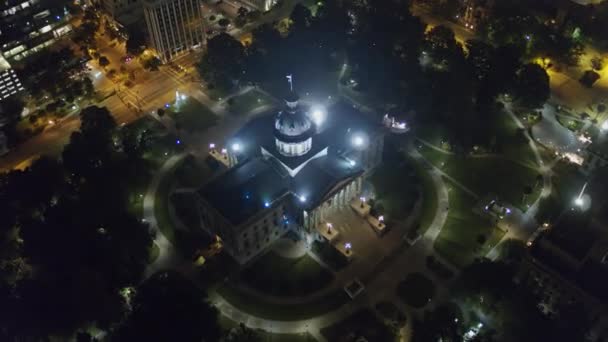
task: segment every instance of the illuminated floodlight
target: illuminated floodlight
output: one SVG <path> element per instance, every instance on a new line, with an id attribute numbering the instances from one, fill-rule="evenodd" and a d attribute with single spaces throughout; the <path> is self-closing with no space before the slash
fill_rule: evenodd
<path id="1" fill-rule="evenodd" d="M 221 152 L 222 154 L 226 154 L 227 153 L 227 149 L 226 148 L 222 148 Z"/>
<path id="2" fill-rule="evenodd" d="M 305 201 L 306 203 L 307 198 L 305 197 L 307 196 L 301 195 L 299 197 L 300 202 L 304 203 Z"/>
<path id="3" fill-rule="evenodd" d="M 209 149 L 215 149 L 216 146 L 215 143 L 210 143 L 209 145 Z"/>
<path id="4" fill-rule="evenodd" d="M 268 208 L 269 206 L 270 208 L 270 203 L 266 201 L 264 204 L 264 207 Z"/>
<path id="5" fill-rule="evenodd" d="M 311 115 L 312 117 L 312 119 L 316 126 L 319 126 L 323 124 L 326 118 L 326 114 L 324 110 L 321 108 L 314 108 Z"/>
<path id="6" fill-rule="evenodd" d="M 356 162 L 353 160 L 349 160 L 349 164 L 352 168 L 353 167 L 356 165 Z"/>
<path id="7" fill-rule="evenodd" d="M 363 136 L 357 135 L 353 137 L 352 142 L 354 146 L 359 147 L 363 146 L 364 142 Z"/>
<path id="8" fill-rule="evenodd" d="M 235 152 L 237 152 L 241 150 L 241 145 L 238 143 L 233 143 L 231 147 L 231 149 Z"/>
<path id="9" fill-rule="evenodd" d="M 584 203 L 583 199 L 581 198 L 583 197 L 577 197 L 574 202 L 575 205 L 579 207 L 582 207 Z"/>

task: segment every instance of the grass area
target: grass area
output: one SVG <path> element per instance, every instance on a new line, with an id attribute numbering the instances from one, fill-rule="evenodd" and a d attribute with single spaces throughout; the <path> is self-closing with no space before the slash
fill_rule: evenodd
<path id="1" fill-rule="evenodd" d="M 407 218 L 414 206 L 419 196 L 416 186 L 418 182 L 415 171 L 408 163 L 397 164 L 389 163 L 383 163 L 374 171 L 369 180 L 374 188 L 375 195 L 374 208 L 379 214 L 385 214 L 388 220 L 401 220 Z"/>
<path id="2" fill-rule="evenodd" d="M 314 241 L 311 250 L 327 265 L 333 268 L 334 271 L 337 271 L 345 267 L 348 263 L 347 258 L 328 242 L 324 242 Z"/>
<path id="3" fill-rule="evenodd" d="M 175 180 L 174 176 L 175 166 L 173 169 L 168 171 L 160 180 L 155 197 L 154 212 L 158 227 L 161 232 L 170 242 L 175 243 L 175 230 L 169 211 L 169 194 L 174 184 Z"/>
<path id="4" fill-rule="evenodd" d="M 537 219 L 542 222 L 555 222 L 556 218 L 562 213 L 572 207 L 573 200 L 580 192 L 586 180 L 585 176 L 578 171 L 576 166 L 560 162 L 553 167 L 552 186 L 552 190 L 551 195 L 547 198 L 543 199 L 540 203 L 537 215 Z M 586 192 L 590 193 L 592 197 L 600 198 L 604 195 L 601 188 L 596 189 L 592 186 L 587 188 Z M 597 194 L 594 194 L 594 191 L 601 191 Z"/>
<path id="5" fill-rule="evenodd" d="M 419 226 L 417 230 L 417 234 L 424 234 L 434 219 L 437 210 L 438 202 L 438 193 L 432 178 L 423 165 L 412 161 L 414 167 L 422 189 L 422 205 L 419 220 Z"/>
<path id="6" fill-rule="evenodd" d="M 508 159 L 518 162 L 531 168 L 536 168 L 538 165 L 534 154 L 529 144 L 529 140 L 525 137 L 524 130 L 519 128 L 514 121 L 505 112 L 501 112 L 494 116 L 493 127 L 496 137 L 495 148 L 496 146 L 496 152 Z"/>
<path id="7" fill-rule="evenodd" d="M 229 111 L 237 115 L 241 115 L 246 113 L 256 108 L 264 106 L 273 104 L 272 99 L 263 93 L 259 91 L 254 89 L 241 95 L 234 97 L 230 100 L 229 107 Z"/>
<path id="8" fill-rule="evenodd" d="M 363 337 L 368 341 L 377 341 L 388 342 L 395 341 L 396 337 L 393 331 L 383 323 L 368 309 L 363 309 L 346 318 L 346 319 L 331 326 L 321 329 L 321 332 L 328 341 L 358 341 L 358 338 Z"/>
<path id="9" fill-rule="evenodd" d="M 435 295 L 435 286 L 432 281 L 421 273 L 411 273 L 413 274 L 408 274 L 404 281 L 400 282 L 397 287 L 397 293 L 403 302 L 415 308 L 422 308 L 430 302 Z"/>
<path id="10" fill-rule="evenodd" d="M 500 200 L 524 210 L 526 209 L 526 203 L 533 203 L 540 193 L 540 185 L 537 181 L 538 171 L 504 158 L 491 156 L 478 157 L 450 155 L 443 154 L 423 144 L 419 151 L 432 163 L 454 179 L 468 188 L 479 196 L 484 196 L 488 194 L 497 194 Z M 524 204 L 523 192 L 526 186 L 532 187 L 535 191 L 527 197 Z"/>
<path id="11" fill-rule="evenodd" d="M 476 200 L 468 194 L 449 182 L 449 204 L 450 208 L 446 222 L 440 233 L 434 243 L 434 250 L 445 259 L 457 266 L 464 266 L 472 262 L 476 257 L 483 256 L 494 246 L 501 240 L 505 233 L 488 220 L 474 213 L 472 209 L 475 204 Z"/>
<path id="12" fill-rule="evenodd" d="M 143 199 L 151 180 L 158 169 L 170 156 L 182 150 L 180 145 L 175 144 L 175 138 L 166 132 L 164 126 L 154 119 L 149 117 L 143 117 L 121 129 L 130 131 L 124 132 L 129 137 L 136 137 L 139 142 L 142 149 L 142 161 L 135 166 L 137 175 L 130 183 L 129 212 L 133 214 L 137 217 L 142 217 L 143 213 Z"/>
<path id="13" fill-rule="evenodd" d="M 174 120 L 177 128 L 184 129 L 189 132 L 203 131 L 217 123 L 217 117 L 209 108 L 192 98 L 188 98 L 179 106 L 173 104 L 169 112 L 169 113 Z"/>
<path id="14" fill-rule="evenodd" d="M 314 300 L 309 302 L 297 304 L 282 304 L 270 303 L 253 296 L 248 293 L 244 293 L 230 284 L 225 284 L 217 288 L 217 292 L 227 301 L 244 312 L 258 317 L 263 318 L 281 321 L 291 321 L 311 318 L 337 309 L 348 302 L 350 299 L 342 289 L 338 289 Z"/>
<path id="15" fill-rule="evenodd" d="M 307 333 L 297 334 L 283 334 L 266 332 L 266 331 L 258 329 L 253 330 L 256 339 L 245 341 L 268 342 L 317 342 L 311 335 Z M 219 315 L 218 321 L 222 329 L 226 331 L 234 329 L 240 329 L 239 324 L 235 322 L 229 318 L 223 315 Z"/>
<path id="16" fill-rule="evenodd" d="M 333 279 L 333 274 L 324 268 L 308 255 L 297 258 L 286 258 L 279 255 L 275 251 L 270 251 L 258 259 L 251 265 L 246 268 L 240 275 L 241 282 L 246 285 L 260 292 L 275 296 L 303 296 L 320 290 L 329 285 Z"/>
<path id="17" fill-rule="evenodd" d="M 151 247 L 150 250 L 148 261 L 149 264 L 153 263 L 159 256 L 160 252 L 160 248 L 159 247 L 156 243 L 153 242 Z"/>
<path id="18" fill-rule="evenodd" d="M 154 214 L 156 218 L 159 230 L 171 243 L 175 245 L 180 252 L 187 258 L 191 257 L 196 250 L 206 247 L 211 241 L 210 237 L 197 227 L 193 227 L 188 231 L 180 230 L 176 229 L 174 222 L 173 222 L 169 211 L 170 199 L 170 194 L 177 182 L 175 172 L 181 165 L 184 161 L 179 162 L 161 178 L 155 197 Z"/>
<path id="19" fill-rule="evenodd" d="M 198 188 L 206 182 L 212 177 L 214 170 L 206 161 L 201 161 L 190 154 L 175 170 L 175 176 L 179 185 L 182 187 L 193 188 Z"/>

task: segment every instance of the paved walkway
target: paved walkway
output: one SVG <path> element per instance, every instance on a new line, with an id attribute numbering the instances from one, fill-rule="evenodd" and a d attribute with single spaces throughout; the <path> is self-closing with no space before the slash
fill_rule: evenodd
<path id="1" fill-rule="evenodd" d="M 161 180 L 165 177 L 167 173 L 172 171 L 177 164 L 186 156 L 186 152 L 170 157 L 156 174 L 150 184 L 144 197 L 143 208 L 143 219 L 149 226 L 150 231 L 155 235 L 154 242 L 159 248 L 160 252 L 158 258 L 152 263 L 147 266 L 145 273 L 145 278 L 161 270 L 174 268 L 183 262 L 172 244 L 159 229 L 154 210 L 156 194 Z"/>

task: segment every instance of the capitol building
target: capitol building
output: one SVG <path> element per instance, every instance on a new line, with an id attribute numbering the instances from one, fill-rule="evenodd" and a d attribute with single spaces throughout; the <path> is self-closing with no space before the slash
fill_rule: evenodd
<path id="1" fill-rule="evenodd" d="M 321 112 L 301 103 L 296 93 L 292 92 L 284 98 L 284 106 L 276 113 L 263 114 L 251 120 L 230 140 L 227 148 L 221 151 L 230 162 L 226 171 L 197 191 L 198 210 L 202 228 L 222 239 L 226 250 L 240 263 L 244 263 L 260 253 L 274 241 L 289 232 L 293 232 L 306 241 L 321 240 L 317 227 L 327 220 L 335 211 L 345 207 L 360 196 L 364 177 L 381 162 L 384 142 L 384 126 L 347 104 L 338 103 Z"/>

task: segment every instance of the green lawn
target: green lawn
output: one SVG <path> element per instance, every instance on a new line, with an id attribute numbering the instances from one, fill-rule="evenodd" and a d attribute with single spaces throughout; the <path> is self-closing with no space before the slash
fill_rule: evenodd
<path id="1" fill-rule="evenodd" d="M 357 312 L 343 320 L 331 326 L 321 329 L 322 335 L 329 341 L 355 341 L 359 337 L 365 337 L 367 341 L 390 342 L 395 341 L 396 337 L 393 331 L 382 322 L 368 309 L 364 309 Z"/>
<path id="2" fill-rule="evenodd" d="M 552 169 L 553 173 L 552 180 L 552 192 L 549 197 L 541 201 L 537 215 L 537 219 L 542 222 L 555 222 L 555 219 L 562 213 L 572 207 L 573 200 L 580 192 L 584 184 L 588 180 L 572 165 L 568 165 L 560 162 Z M 588 187 L 586 192 L 591 194 L 592 198 L 596 196 L 599 197 L 603 196 L 600 189 L 595 189 L 592 187 Z M 599 191 L 601 192 L 594 196 L 594 191 Z"/>
<path id="3" fill-rule="evenodd" d="M 176 228 L 170 214 L 169 207 L 171 203 L 170 193 L 177 183 L 175 172 L 185 160 L 182 160 L 170 170 L 161 178 L 156 194 L 155 199 L 154 212 L 160 232 L 187 258 L 191 257 L 195 250 L 206 247 L 211 242 L 211 238 L 194 224 L 194 227 L 189 227 L 189 231 L 180 230 Z"/>
<path id="4" fill-rule="evenodd" d="M 191 188 L 199 188 L 212 177 L 213 173 L 212 169 L 205 161 L 201 161 L 190 154 L 175 170 L 175 176 L 179 185 L 182 187 Z"/>
<path id="5" fill-rule="evenodd" d="M 176 123 L 176 127 L 183 129 L 190 132 L 203 131 L 217 123 L 217 117 L 209 108 L 192 98 L 188 98 L 180 105 L 173 104 L 169 111 L 169 113 Z"/>
<path id="6" fill-rule="evenodd" d="M 496 152 L 508 159 L 516 161 L 531 168 L 535 168 L 539 165 L 529 144 L 529 140 L 525 137 L 523 130 L 517 127 L 516 123 L 505 113 L 502 112 L 494 116 L 493 129 L 496 135 Z"/>
<path id="7" fill-rule="evenodd" d="M 422 190 L 422 206 L 419 221 L 419 228 L 417 233 L 422 234 L 428 229 L 434 218 L 437 210 L 438 202 L 438 194 L 431 176 L 424 167 L 424 166 L 418 163 L 412 162 L 416 171 Z"/>
<path id="8" fill-rule="evenodd" d="M 348 302 L 350 299 L 343 289 L 338 289 L 312 301 L 295 305 L 269 303 L 242 291 L 229 284 L 224 284 L 217 288 L 218 293 L 227 301 L 244 312 L 258 317 L 281 321 L 291 321 L 311 318 L 337 309 Z"/>
<path id="9" fill-rule="evenodd" d="M 242 284 L 246 285 L 262 293 L 277 296 L 303 296 L 318 291 L 329 285 L 333 279 L 332 273 L 320 265 L 313 259 L 307 255 L 297 258 L 286 258 L 279 255 L 272 250 L 258 259 L 251 265 L 246 268 L 240 275 Z"/>
<path id="10" fill-rule="evenodd" d="M 242 115 L 248 113 L 256 108 L 264 106 L 273 104 L 273 100 L 269 97 L 263 93 L 255 89 L 241 95 L 232 98 L 228 107 L 230 111 L 234 114 L 238 115 Z"/>
<path id="11" fill-rule="evenodd" d="M 541 184 L 537 184 L 537 177 L 539 173 L 536 169 L 530 168 L 501 157 L 471 157 L 443 154 L 423 144 L 419 151 L 431 162 L 457 181 L 462 184 L 481 197 L 490 194 L 498 195 L 500 200 L 525 210 L 525 204 L 533 203 L 540 193 Z M 531 186 L 535 191 L 523 202 L 523 194 L 525 186 Z"/>
<path id="12" fill-rule="evenodd" d="M 428 304 L 432 300 L 435 295 L 435 286 L 432 281 L 421 273 L 414 273 L 406 275 L 408 276 L 397 285 L 397 293 L 403 302 L 415 308 L 421 308 Z"/>
<path id="13" fill-rule="evenodd" d="M 258 329 L 254 330 L 256 339 L 254 340 L 257 342 L 317 342 L 311 335 L 307 333 L 297 334 L 284 334 L 272 333 L 262 330 Z M 238 329 L 240 325 L 229 318 L 223 315 L 219 315 L 219 323 L 223 330 L 227 331 L 231 329 Z"/>
<path id="14" fill-rule="evenodd" d="M 160 249 L 158 245 L 157 244 L 153 242 L 151 247 L 150 250 L 148 261 L 150 264 L 154 262 L 158 257 L 160 253 Z"/>
<path id="15" fill-rule="evenodd" d="M 414 168 L 409 163 L 404 163 L 399 166 L 391 163 L 383 163 L 374 171 L 369 180 L 374 188 L 375 196 L 374 208 L 378 211 L 378 214 L 383 214 L 387 216 L 387 220 L 401 220 L 407 218 L 416 202 L 419 196 L 416 186 L 418 182 Z"/>
<path id="16" fill-rule="evenodd" d="M 436 252 L 446 260 L 457 266 L 464 266 L 472 262 L 476 257 L 483 256 L 497 244 L 504 235 L 503 231 L 497 228 L 488 220 L 474 213 L 472 209 L 475 204 L 476 200 L 468 194 L 446 180 L 450 189 L 449 194 L 450 210 L 445 224 L 434 243 L 434 248 Z"/>

